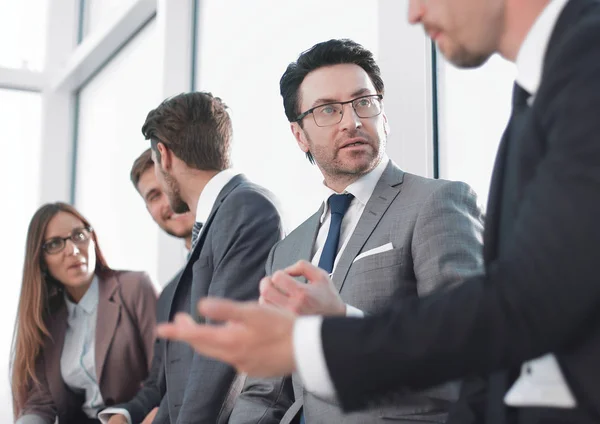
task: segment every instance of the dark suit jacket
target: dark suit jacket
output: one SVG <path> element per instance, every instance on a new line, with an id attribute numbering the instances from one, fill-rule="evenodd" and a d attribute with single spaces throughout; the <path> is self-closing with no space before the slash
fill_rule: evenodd
<path id="1" fill-rule="evenodd" d="M 95 349 L 96 371 L 103 400 L 107 406 L 130 399 L 138 390 L 141 383 L 148 374 L 155 337 L 156 292 L 146 273 L 125 271 L 116 271 L 113 276 L 99 281 L 99 293 Z M 64 300 L 60 299 L 58 309 L 49 317 L 48 328 L 51 337 L 45 337 L 43 347 L 36 364 L 36 374 L 40 383 L 36 384 L 32 383 L 27 402 L 22 415 L 32 414 L 40 417 L 48 424 L 53 424 L 57 417 L 61 423 L 85 422 L 86 418 L 80 409 L 84 399 L 69 389 L 61 378 L 60 361 L 67 324 L 67 310 Z"/>
<path id="2" fill-rule="evenodd" d="M 140 423 L 153 408 L 159 406 L 166 390 L 166 382 L 164 372 L 165 368 L 163 362 L 163 358 L 165 339 L 157 338 L 154 345 L 153 356 L 152 362 L 148 376 L 144 382 L 142 387 L 132 399 L 125 404 L 114 405 L 115 408 L 121 408 L 126 409 L 129 413 L 133 424 Z M 168 321 L 172 300 L 177 284 L 183 271 L 181 269 L 163 289 L 157 301 L 156 314 L 156 321 L 159 323 Z"/>
<path id="3" fill-rule="evenodd" d="M 249 182 L 243 175 L 237 175 L 221 191 L 207 220 L 204 224 L 200 238 L 177 284 L 171 305 L 170 318 L 178 311 L 185 310 L 190 313 L 201 323 L 205 320 L 197 314 L 197 302 L 207 295 L 240 300 L 256 299 L 258 295 L 258 284 L 264 273 L 264 266 L 270 249 L 282 236 L 282 221 L 271 194 L 261 187 Z M 155 419 L 154 424 L 173 423 L 202 423 L 213 424 L 221 420 L 220 413 L 236 373 L 229 365 L 194 353 L 187 344 L 175 342 L 165 342 L 164 362 L 166 381 L 166 394 Z"/>
<path id="4" fill-rule="evenodd" d="M 515 132 L 502 142 L 494 171 L 484 241 L 485 275 L 471 279 L 446 294 L 408 300 L 380 315 L 359 320 L 325 319 L 322 327 L 323 345 L 328 367 L 341 403 L 347 411 L 363 408 L 400 387 L 421 388 L 469 375 L 506 370 L 511 375 L 525 361 L 553 351 L 580 408 L 595 422 L 600 422 L 600 289 L 598 273 L 600 230 L 600 7 L 598 0 L 571 0 L 560 15 L 546 53 L 540 87 L 531 107 Z M 505 387 L 490 387 L 487 423 L 501 423 L 512 419 L 506 416 L 503 397 L 510 378 L 504 378 Z"/>

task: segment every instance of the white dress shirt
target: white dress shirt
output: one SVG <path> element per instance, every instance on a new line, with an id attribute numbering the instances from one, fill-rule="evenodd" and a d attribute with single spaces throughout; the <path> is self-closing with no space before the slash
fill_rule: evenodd
<path id="1" fill-rule="evenodd" d="M 320 331 L 322 316 L 310 316 L 298 319 L 294 328 L 294 351 L 298 372 L 304 384 L 306 390 L 321 396 L 330 397 L 335 393 L 327 367 L 323 351 Z M 348 186 L 344 191 L 354 196 L 346 213 L 343 218 L 340 231 L 340 242 L 336 256 L 332 273 L 336 268 L 338 261 L 347 245 L 370 198 L 389 161 L 388 157 L 384 156 L 378 165 L 370 172 Z M 326 187 L 324 195 L 324 209 L 321 219 L 321 223 L 313 249 L 312 264 L 317 265 L 320 259 L 330 226 L 331 216 L 327 201 L 330 196 L 337 193 Z M 346 316 L 364 317 L 363 312 L 350 305 L 346 305 Z"/>
<path id="2" fill-rule="evenodd" d="M 96 418 L 98 412 L 104 405 L 96 373 L 95 348 L 95 341 L 97 317 L 98 296 L 99 290 L 97 277 L 94 277 L 88 290 L 78 303 L 73 303 L 65 294 L 65 300 L 68 312 L 68 326 L 66 330 L 64 343 L 60 361 L 61 375 L 66 385 L 72 390 L 77 393 L 85 392 L 85 401 L 82 407 L 83 412 L 90 418 Z"/>
<path id="3" fill-rule="evenodd" d="M 81 410 L 90 418 L 96 418 L 97 413 L 104 405 L 97 379 L 95 356 L 95 339 L 97 316 L 97 310 L 99 295 L 98 279 L 95 275 L 91 284 L 79 303 L 73 303 L 65 293 L 64 297 L 68 312 L 68 322 L 60 362 L 61 376 L 66 385 L 76 393 L 85 393 L 85 400 Z M 40 422 L 40 418 L 32 414 L 22 416 L 15 424 L 32 424 Z"/>
<path id="4" fill-rule="evenodd" d="M 225 186 L 236 176 L 241 173 L 232 169 L 226 169 L 213 176 L 208 182 L 204 188 L 198 200 L 195 221 L 203 224 L 198 236 L 199 238 L 204 230 L 204 225 L 209 216 L 220 193 Z"/>
<path id="5" fill-rule="evenodd" d="M 560 369 L 558 362 L 553 354 L 547 354 L 541 357 L 523 364 L 520 376 L 507 393 L 504 400 L 507 405 L 518 407 L 525 406 L 571 408 L 576 407 L 576 401 L 569 388 Z M 538 17 L 525 39 L 516 58 L 517 76 L 517 83 L 532 95 L 527 102 L 532 104 L 540 84 L 543 70 L 543 62 L 551 35 L 561 12 L 569 0 L 552 0 Z"/>
<path id="6" fill-rule="evenodd" d="M 205 224 L 219 195 L 222 190 L 239 172 L 232 169 L 226 169 L 213 176 L 208 182 L 204 188 L 198 200 L 196 212 L 195 221 Z M 106 424 L 112 415 L 121 414 L 125 416 L 128 424 L 132 424 L 129 412 L 125 409 L 121 408 L 107 408 L 101 412 L 98 416 L 102 424 Z M 198 235 L 199 238 L 204 229 L 204 224 Z"/>

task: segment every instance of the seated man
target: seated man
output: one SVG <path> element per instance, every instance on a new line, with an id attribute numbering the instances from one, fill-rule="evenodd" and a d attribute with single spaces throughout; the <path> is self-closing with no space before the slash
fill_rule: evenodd
<path id="1" fill-rule="evenodd" d="M 154 173 L 154 163 L 151 157 L 151 151 L 149 147 L 135 161 L 130 173 L 132 183 L 143 199 L 150 214 L 159 227 L 169 234 L 184 240 L 186 249 L 190 250 L 194 218 L 191 213 L 175 214 L 170 207 L 168 200 L 159 183 Z M 105 409 L 99 413 L 99 418 L 103 424 L 140 423 L 146 424 L 152 422 L 165 391 L 165 384 L 163 358 L 163 353 L 165 341 L 157 338 L 154 348 L 153 358 L 149 375 L 136 395 L 130 402 Z M 160 295 L 157 305 L 157 322 L 168 321 L 169 308 L 174 289 L 182 271 L 181 269 L 164 288 Z"/>
<path id="2" fill-rule="evenodd" d="M 205 92 L 194 92 L 179 95 L 166 100 L 148 115 L 142 129 L 144 135 L 151 143 L 156 175 L 169 199 L 169 203 L 174 212 L 183 213 L 190 210 L 195 218 L 190 258 L 176 286 L 170 303 L 169 320 L 174 319 L 177 312 L 184 311 L 193 314 L 195 321 L 205 323 L 205 318 L 197 314 L 195 305 L 202 297 L 213 296 L 235 300 L 247 300 L 259 298 L 258 283 L 265 274 L 265 264 L 270 250 L 283 236 L 282 220 L 272 194 L 231 169 L 232 124 L 226 105 L 217 97 Z M 218 423 L 226 421 L 230 412 L 230 401 L 235 395 L 238 380 L 234 368 L 222 362 L 197 354 L 186 344 L 178 342 L 166 342 L 163 359 L 166 384 L 166 390 L 153 424 L 182 423 Z"/>

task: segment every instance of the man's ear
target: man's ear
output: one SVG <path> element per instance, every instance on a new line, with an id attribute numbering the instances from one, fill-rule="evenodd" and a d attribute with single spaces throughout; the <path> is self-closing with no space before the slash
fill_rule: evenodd
<path id="1" fill-rule="evenodd" d="M 290 123 L 290 128 L 295 138 L 300 149 L 305 153 L 309 152 L 309 145 L 307 137 L 304 130 L 301 128 L 300 124 L 296 122 Z"/>
<path id="2" fill-rule="evenodd" d="M 384 135 L 385 133 L 386 137 L 389 137 L 390 132 L 390 128 L 389 123 L 387 117 L 385 113 L 383 113 L 384 127 Z"/>
<path id="3" fill-rule="evenodd" d="M 164 143 L 158 141 L 157 145 L 158 155 L 157 159 L 159 160 L 162 169 L 166 171 L 172 167 L 173 159 L 172 155 L 172 151 L 166 147 Z"/>

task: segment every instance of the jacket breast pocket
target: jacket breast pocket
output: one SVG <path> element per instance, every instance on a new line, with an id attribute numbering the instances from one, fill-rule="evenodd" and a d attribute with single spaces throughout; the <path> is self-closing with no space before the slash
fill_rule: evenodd
<path id="1" fill-rule="evenodd" d="M 403 260 L 403 247 L 387 250 L 387 251 L 363 257 L 355 261 L 350 268 L 349 275 L 355 276 L 375 270 L 397 266 L 402 264 Z"/>
<path id="2" fill-rule="evenodd" d="M 352 264 L 340 294 L 345 302 L 368 313 L 374 313 L 386 307 L 390 302 L 395 292 L 402 286 L 405 263 L 405 259 L 403 255 L 403 248 L 398 248 L 360 258 Z"/>

